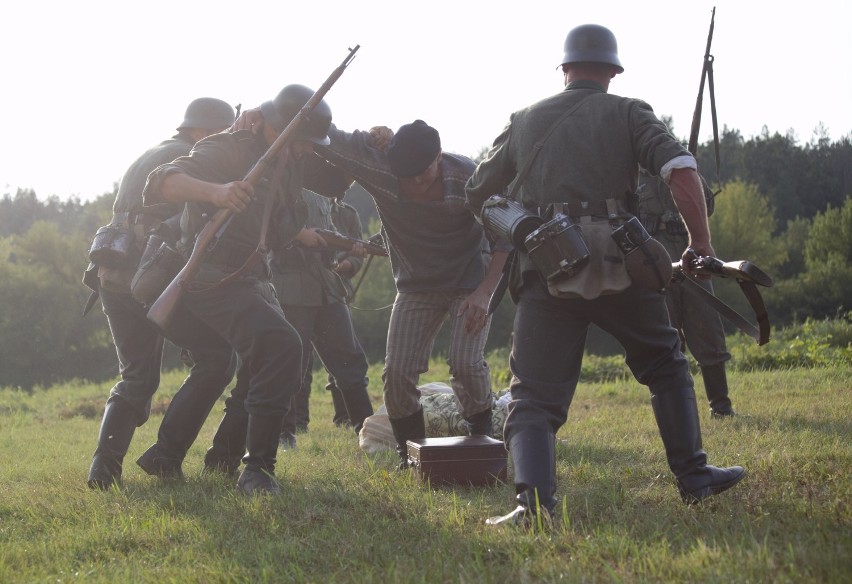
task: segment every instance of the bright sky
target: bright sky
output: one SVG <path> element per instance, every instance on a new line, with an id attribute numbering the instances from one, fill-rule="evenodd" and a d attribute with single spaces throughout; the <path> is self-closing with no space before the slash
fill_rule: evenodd
<path id="1" fill-rule="evenodd" d="M 7 115 L 0 141 L 0 194 L 32 187 L 40 197 L 76 195 L 85 200 L 110 191 L 131 162 L 145 150 L 173 134 L 192 98 L 211 95 L 248 108 L 273 97 L 285 85 L 296 82 L 317 88 L 357 43 L 361 46 L 354 61 L 327 96 L 338 126 L 347 130 L 399 125 L 421 118 L 441 131 L 444 150 L 474 156 L 501 131 L 511 112 L 563 88 L 559 65 L 565 36 L 572 27 L 586 23 L 604 24 L 615 33 L 625 71 L 609 86 L 612 93 L 647 100 L 659 115 L 673 116 L 675 133 L 684 139 L 689 133 L 712 8 L 716 7 L 713 53 L 719 125 L 737 129 L 747 138 L 760 134 L 765 125 L 771 133 L 793 130 L 801 143 L 810 142 L 821 123 L 833 141 L 852 134 L 852 4 L 835 0 L 812 0 L 791 9 L 776 1 L 752 0 L 630 1 L 484 0 L 263 2 L 252 0 L 41 1 L 11 0 L 3 5 L 0 39 L 0 110 Z M 700 140 L 712 137 L 708 96 L 706 92 Z"/>

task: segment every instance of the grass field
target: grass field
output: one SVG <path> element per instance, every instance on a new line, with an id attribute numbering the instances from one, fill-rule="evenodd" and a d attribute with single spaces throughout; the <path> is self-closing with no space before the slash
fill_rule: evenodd
<path id="1" fill-rule="evenodd" d="M 430 489 L 406 473 L 393 472 L 394 454 L 365 455 L 358 447 L 356 436 L 331 425 L 331 400 L 316 378 L 310 432 L 299 436 L 298 450 L 278 453 L 282 495 L 249 500 L 235 495 L 233 479 L 200 475 L 203 455 L 222 411 L 218 405 L 184 464 L 187 483 L 167 486 L 144 474 L 133 462 L 154 440 L 163 408 L 180 380 L 179 373 L 166 374 L 151 421 L 138 430 L 125 463 L 124 488 L 104 493 L 91 491 L 84 485 L 109 384 L 74 383 L 28 393 L 8 389 L 0 391 L 0 583 L 59 582 L 847 582 L 852 580 L 852 448 L 852 367 L 845 365 L 819 368 L 730 373 L 733 400 L 740 415 L 732 420 L 711 420 L 704 407 L 700 415 L 710 463 L 744 465 L 750 474 L 733 490 L 691 509 L 681 503 L 666 464 L 646 390 L 630 380 L 580 385 L 566 426 L 559 432 L 558 474 L 562 521 L 555 528 L 539 534 L 484 526 L 483 519 L 512 509 L 512 485 L 484 488 Z M 371 395 L 375 405 L 381 404 L 379 369 L 371 368 Z M 446 372 L 438 367 L 426 380 L 446 380 Z M 704 393 L 699 376 L 696 393 Z"/>

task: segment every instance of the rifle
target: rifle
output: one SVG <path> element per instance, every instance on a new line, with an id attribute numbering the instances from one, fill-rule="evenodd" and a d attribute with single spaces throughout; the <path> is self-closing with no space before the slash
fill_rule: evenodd
<path id="1" fill-rule="evenodd" d="M 161 330 L 165 330 L 174 311 L 183 295 L 200 270 L 204 256 L 212 242 L 221 234 L 233 213 L 230 209 L 220 209 L 198 234 L 191 254 L 186 264 L 165 289 L 158 299 L 153 303 L 147 313 L 147 318 L 156 324 Z M 243 180 L 253 186 L 260 180 L 277 157 L 279 152 L 288 144 L 301 125 L 342 74 L 353 59 L 360 45 L 356 45 L 347 56 L 306 103 L 249 171 Z"/>
<path id="2" fill-rule="evenodd" d="M 720 148 L 715 101 L 715 95 L 713 77 L 713 65 L 714 57 L 710 53 L 714 29 L 715 7 L 711 11 L 711 19 L 706 46 L 698 94 L 694 111 L 688 145 L 688 151 L 697 157 L 697 145 L 702 111 L 705 80 L 707 81 L 709 88 L 710 103 L 713 128 L 717 182 L 720 182 Z"/>
<path id="3" fill-rule="evenodd" d="M 699 256 L 693 252 L 689 264 L 694 273 L 735 279 L 752 307 L 759 327 L 756 327 L 710 292 L 684 273 L 681 261 L 672 263 L 672 282 L 678 282 L 688 286 L 739 329 L 748 334 L 757 341 L 758 345 L 762 345 L 769 341 L 770 329 L 768 314 L 757 286 L 770 287 L 774 285 L 773 279 L 748 260 L 725 262 L 710 256 Z"/>
<path id="4" fill-rule="evenodd" d="M 344 251 L 350 251 L 355 244 L 361 244 L 368 255 L 388 256 L 388 252 L 383 246 L 375 244 L 370 241 L 347 236 L 334 231 L 318 228 L 314 230 L 323 238 L 327 245 L 333 249 Z"/>
<path id="5" fill-rule="evenodd" d="M 690 266 L 698 275 L 702 274 L 732 278 L 738 281 L 750 282 L 765 287 L 772 287 L 774 283 L 772 278 L 748 260 L 743 260 L 724 262 L 712 256 L 696 256 L 690 262 Z M 679 279 L 684 277 L 682 263 L 680 261 L 672 263 L 673 273 L 673 279 Z"/>

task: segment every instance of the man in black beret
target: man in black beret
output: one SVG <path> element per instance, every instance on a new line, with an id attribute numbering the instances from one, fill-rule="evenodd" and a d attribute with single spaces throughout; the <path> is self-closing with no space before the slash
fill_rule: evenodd
<path id="1" fill-rule="evenodd" d="M 331 143 L 316 152 L 351 175 L 373 196 L 382 224 L 382 234 L 388 246 L 397 292 L 390 319 L 383 379 L 385 403 L 397 443 L 402 469 L 407 465 L 407 440 L 425 437 L 424 419 L 417 388 L 420 374 L 426 372 L 434 340 L 448 317 L 451 329 L 447 359 L 450 367 L 451 385 L 471 434 L 491 435 L 492 394 L 489 368 L 483 356 L 491 319 L 486 310 L 509 251 L 492 245 L 472 213 L 465 207 L 464 186 L 476 166 L 469 157 L 442 152 L 439 132 L 421 119 L 400 127 L 396 133 L 385 127 L 347 133 L 332 126 L 329 132 Z"/>

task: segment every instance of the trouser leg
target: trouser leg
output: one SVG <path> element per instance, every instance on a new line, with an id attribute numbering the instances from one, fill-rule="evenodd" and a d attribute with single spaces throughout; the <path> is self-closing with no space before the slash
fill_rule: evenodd
<path id="1" fill-rule="evenodd" d="M 711 416 L 715 418 L 721 418 L 735 415 L 728 393 L 728 387 L 726 371 L 726 364 L 723 362 L 718 364 L 709 366 L 701 366 L 702 375 L 706 394 L 710 404 Z"/>
<path id="2" fill-rule="evenodd" d="M 232 475 L 236 474 L 246 450 L 246 438 L 248 427 L 248 414 L 245 410 L 244 403 L 248 388 L 248 382 L 249 368 L 243 364 L 238 371 L 236 384 L 225 404 L 225 413 L 213 438 L 212 444 L 206 453 L 204 462 L 206 471 L 217 471 Z"/>
<path id="3" fill-rule="evenodd" d="M 475 334 L 465 331 L 465 317 L 458 315 L 459 309 L 468 296 L 468 291 L 458 291 L 453 295 L 448 312 L 450 324 L 450 335 L 447 358 L 450 372 L 450 383 L 459 404 L 462 416 L 469 422 L 476 425 L 474 433 L 491 435 L 489 424 L 493 403 L 493 396 L 491 388 L 491 371 L 485 359 L 484 353 L 491 322 L 490 315 L 486 320 L 485 326 Z"/>
<path id="4" fill-rule="evenodd" d="M 301 363 L 300 367 L 301 371 L 300 384 L 298 390 L 292 397 L 289 410 L 284 417 L 281 438 L 281 445 L 288 447 L 295 447 L 296 441 L 296 433 L 307 431 L 309 422 L 309 408 L 312 377 L 312 372 L 308 382 L 306 378 L 312 365 L 313 341 L 316 335 L 316 325 L 317 317 L 320 307 L 309 307 L 285 304 L 281 306 L 288 320 L 298 334 L 303 348 Z"/>
<path id="5" fill-rule="evenodd" d="M 242 364 L 240 374 L 245 398 L 241 405 L 250 417 L 254 415 L 272 418 L 285 416 L 293 395 L 298 391 L 301 381 L 302 344 L 298 334 L 286 319 L 277 301 L 274 290 L 269 282 L 248 280 L 233 283 L 220 289 L 190 295 L 192 302 L 188 304 L 190 310 L 228 341 L 239 355 Z"/>
<path id="6" fill-rule="evenodd" d="M 355 334 L 348 306 L 342 303 L 336 303 L 322 307 L 317 316 L 314 345 L 323 363 L 334 379 L 346 412 L 346 416 L 356 433 L 362 428 L 365 419 L 374 413 L 367 389 L 368 385 L 367 371 L 368 365 L 366 356 Z"/>
<path id="7" fill-rule="evenodd" d="M 398 293 L 391 314 L 388 330 L 385 362 L 383 372 L 383 391 L 384 403 L 390 418 L 404 418 L 413 414 L 420 409 L 420 393 L 417 387 L 420 375 L 428 371 L 429 359 L 435 339 L 446 317 L 449 304 L 446 294 L 428 293 Z"/>
<path id="8" fill-rule="evenodd" d="M 182 463 L 190 447 L 197 437 L 211 410 L 233 377 L 237 359 L 229 344 L 220 336 L 191 314 L 183 306 L 179 306 L 174 315 L 168 336 L 172 341 L 188 350 L 193 364 L 189 374 L 169 405 L 159 428 L 157 442 L 137 460 L 137 464 L 150 474 L 166 478 L 183 478 Z"/>
<path id="9" fill-rule="evenodd" d="M 129 295 L 102 290 L 101 294 L 103 310 L 106 315 L 116 349 L 121 379 L 112 389 L 106 404 L 99 433 L 98 444 L 89 470 L 88 485 L 94 488 L 106 488 L 121 481 L 123 459 L 126 454 L 136 427 L 145 422 L 150 414 L 151 399 L 159 385 L 163 345 L 163 339 L 156 327 L 145 318 L 145 309 Z"/>

